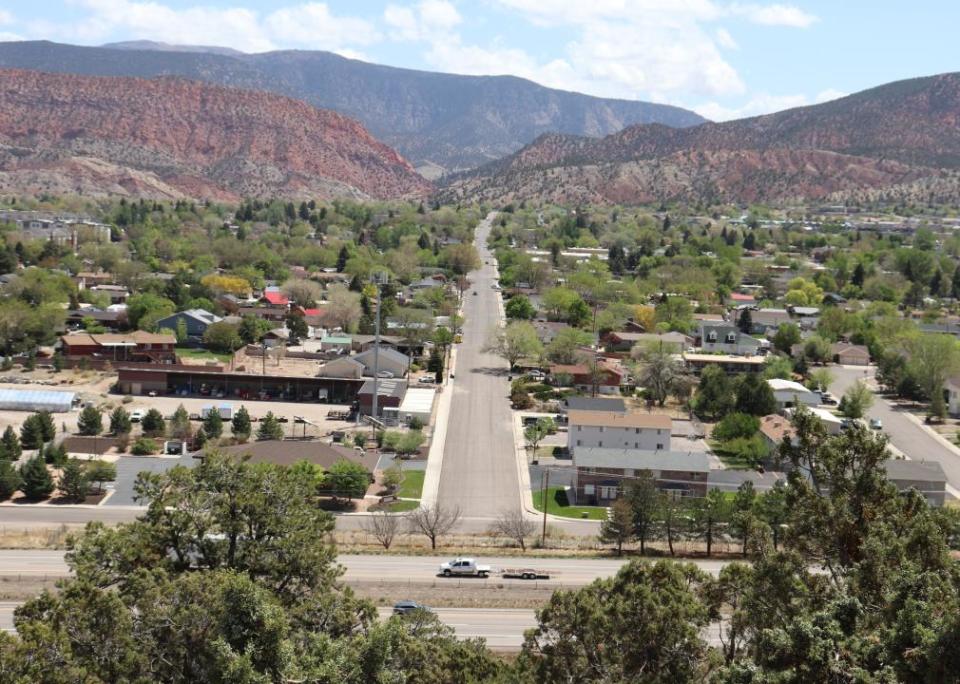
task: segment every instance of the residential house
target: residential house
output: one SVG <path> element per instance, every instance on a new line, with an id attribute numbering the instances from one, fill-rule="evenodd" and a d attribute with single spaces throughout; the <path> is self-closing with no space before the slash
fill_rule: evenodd
<path id="1" fill-rule="evenodd" d="M 130 295 L 130 292 L 126 286 L 111 284 L 98 284 L 88 288 L 90 292 L 94 292 L 102 294 L 108 297 L 110 304 L 124 304 Z"/>
<path id="2" fill-rule="evenodd" d="M 607 363 L 602 362 L 598 364 L 596 376 L 586 364 L 562 365 L 554 365 L 550 367 L 550 378 L 556 383 L 560 377 L 570 376 L 570 384 L 579 391 L 592 393 L 595 387 L 598 394 L 617 394 L 624 381 L 624 371 L 618 367 Z"/>
<path id="3" fill-rule="evenodd" d="M 789 313 L 786 309 L 780 309 L 764 308 L 750 311 L 752 325 L 750 332 L 751 334 L 765 336 L 775 334 L 780 325 L 791 322 L 791 317 Z"/>
<path id="4" fill-rule="evenodd" d="M 607 334 L 605 340 L 607 350 L 613 352 L 629 352 L 637 345 L 675 353 L 680 353 L 692 346 L 694 342 L 693 338 L 678 332 L 660 333 L 646 333 L 623 331 L 615 331 Z"/>
<path id="5" fill-rule="evenodd" d="M 939 507 L 944 505 L 946 498 L 946 478 L 945 473 L 940 463 L 935 461 L 894 459 L 888 459 L 884 464 L 888 478 L 902 493 L 914 489 L 921 493 L 930 505 Z"/>
<path id="6" fill-rule="evenodd" d="M 613 411 L 592 411 L 574 410 L 568 412 L 568 434 L 567 447 L 572 454 L 581 447 L 651 450 L 669 450 L 672 424 L 671 418 L 665 415 L 634 412 L 624 413 Z"/>
<path id="7" fill-rule="evenodd" d="M 323 377 L 350 378 L 359 379 L 364 376 L 365 366 L 353 357 L 349 356 L 342 356 L 325 363 L 321 366 L 318 372 L 318 376 Z"/>
<path id="8" fill-rule="evenodd" d="M 394 349 L 387 347 L 381 347 L 377 356 L 377 366 L 380 373 L 390 373 L 394 377 L 405 377 L 412 362 L 408 356 Z M 374 363 L 375 349 L 370 349 L 353 356 L 352 358 L 364 366 L 364 376 L 374 376 Z"/>
<path id="9" fill-rule="evenodd" d="M 683 358 L 687 368 L 699 376 L 703 369 L 709 366 L 715 366 L 727 373 L 763 372 L 766 356 L 735 356 L 723 354 L 707 354 L 685 353 Z"/>
<path id="10" fill-rule="evenodd" d="M 319 441 L 285 440 L 264 440 L 222 448 L 222 452 L 231 457 L 239 459 L 249 459 L 248 463 L 269 463 L 288 466 L 306 460 L 327 470 L 339 461 L 348 461 L 361 464 L 371 473 L 376 469 L 379 456 L 375 451 L 364 452 L 346 447 Z"/>
<path id="11" fill-rule="evenodd" d="M 751 356 L 757 354 L 765 345 L 764 341 L 759 340 L 744 333 L 734 325 L 727 323 L 718 324 L 706 323 L 701 323 L 699 334 L 699 343 L 702 351 L 710 353 L 718 353 L 743 356 Z"/>
<path id="12" fill-rule="evenodd" d="M 838 342 L 833 344 L 832 353 L 834 362 L 843 365 L 850 365 L 865 366 L 870 364 L 870 353 L 866 346 L 860 345 L 856 345 L 845 342 Z"/>
<path id="13" fill-rule="evenodd" d="M 234 314 L 242 317 L 251 316 L 274 323 L 284 323 L 287 312 L 286 308 L 261 306 L 240 306 Z"/>
<path id="14" fill-rule="evenodd" d="M 622 413 L 626 413 L 626 406 L 623 398 L 607 398 L 599 397 L 569 396 L 564 401 L 563 406 L 566 411 L 602 411 Z"/>
<path id="15" fill-rule="evenodd" d="M 787 410 L 784 415 L 776 414 L 765 416 L 760 419 L 760 434 L 771 449 L 778 449 L 784 438 L 792 440 L 794 432 L 791 422 L 791 410 Z M 843 428 L 843 420 L 826 409 L 810 406 L 809 411 L 819 418 L 828 435 L 839 435 Z"/>
<path id="16" fill-rule="evenodd" d="M 221 317 L 203 309 L 189 309 L 169 315 L 157 321 L 157 329 L 168 329 L 176 332 L 181 320 L 186 327 L 187 336 L 193 338 L 202 338 L 207 329 L 210 325 L 222 321 Z"/>
<path id="17" fill-rule="evenodd" d="M 76 333 L 65 335 L 60 338 L 59 346 L 64 357 L 71 361 L 80 360 L 84 358 L 112 361 L 135 361 L 159 363 L 174 363 L 176 359 L 175 347 L 176 339 L 174 335 L 163 333 L 156 334 L 137 330 L 128 334 L 100 334 Z"/>
<path id="18" fill-rule="evenodd" d="M 385 407 L 395 408 L 399 409 L 406 393 L 408 384 L 406 380 L 398 379 L 381 379 L 376 380 L 378 402 L 377 417 L 382 416 Z M 364 383 L 358 393 L 358 398 L 360 413 L 366 415 L 372 415 L 373 409 L 373 401 L 375 380 L 371 378 Z"/>
<path id="19" fill-rule="evenodd" d="M 779 408 L 782 409 L 798 405 L 811 406 L 817 406 L 821 403 L 819 394 L 808 389 L 801 384 L 794 381 L 777 378 L 767 380 Z"/>
<path id="20" fill-rule="evenodd" d="M 802 330 L 810 330 L 815 329 L 819 321 L 820 311 L 819 307 L 809 307 L 793 306 L 788 308 L 795 321 Z"/>
<path id="21" fill-rule="evenodd" d="M 373 349 L 376 339 L 374 335 L 358 335 L 351 335 L 351 350 L 356 353 Z M 380 348 L 395 348 L 401 343 L 402 339 L 400 336 L 385 335 L 381 335 L 380 340 Z"/>
<path id="22" fill-rule="evenodd" d="M 351 346 L 352 340 L 349 335 L 341 335 L 329 334 L 321 338 L 320 343 L 320 347 L 322 351 L 344 354 L 349 354 Z"/>
<path id="23" fill-rule="evenodd" d="M 106 329 L 115 332 L 127 327 L 128 324 L 126 311 L 105 310 L 89 307 L 87 308 L 67 311 L 65 322 L 67 326 L 74 326 L 79 327 L 84 325 L 89 320 Z"/>
<path id="24" fill-rule="evenodd" d="M 289 298 L 284 294 L 279 287 L 273 286 L 265 288 L 259 301 L 267 307 L 281 309 L 285 310 L 289 308 L 290 302 Z"/>
<path id="25" fill-rule="evenodd" d="M 707 491 L 707 483 L 710 470 L 709 458 L 705 452 L 683 452 L 664 450 L 645 450 L 591 447 L 579 449 L 572 455 L 575 471 L 573 488 L 575 501 L 580 505 L 594 505 L 607 506 L 618 497 L 624 485 L 644 471 L 652 475 L 658 489 L 676 497 L 703 497 Z"/>

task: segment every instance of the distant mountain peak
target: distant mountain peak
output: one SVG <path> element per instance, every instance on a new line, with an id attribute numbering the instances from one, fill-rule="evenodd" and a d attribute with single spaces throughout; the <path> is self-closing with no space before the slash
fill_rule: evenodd
<path id="1" fill-rule="evenodd" d="M 103 44 L 99 47 L 108 49 L 125 50 L 134 50 L 193 53 L 204 53 L 228 56 L 239 56 L 246 53 L 227 47 L 213 46 L 182 45 L 147 40 L 130 40 Z"/>

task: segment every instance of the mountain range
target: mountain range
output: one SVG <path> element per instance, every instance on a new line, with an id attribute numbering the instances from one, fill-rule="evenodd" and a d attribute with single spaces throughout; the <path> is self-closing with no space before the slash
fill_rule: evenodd
<path id="1" fill-rule="evenodd" d="M 11 194 L 110 194 L 167 198 L 204 198 L 232 201 L 247 196 L 394 198 L 425 196 L 433 187 L 391 148 L 375 139 L 358 122 L 334 111 L 317 109 L 301 101 L 264 92 L 228 88 L 172 77 L 149 79 L 95 77 L 0 69 L 0 192 Z"/>
<path id="2" fill-rule="evenodd" d="M 606 99 L 547 88 L 527 80 L 509 76 L 468 76 L 420 71 L 372 64 L 320 51 L 280 51 L 248 55 L 227 49 L 169 45 L 140 41 L 97 47 L 82 47 L 41 41 L 0 43 L 0 67 L 100 76 L 150 77 L 171 75 L 233 87 L 265 91 L 299 99 L 317 107 L 334 110 L 361 122 L 374 136 L 398 150 L 424 175 L 433 179 L 448 171 L 470 169 L 516 151 L 542 134 L 552 132 L 588 136 L 605 136 L 637 123 L 661 123 L 675 128 L 699 124 L 705 120 L 693 112 L 676 107 L 636 101 Z"/>
<path id="3" fill-rule="evenodd" d="M 443 195 L 453 198 L 486 199 L 514 199 L 537 198 L 560 202 L 654 202 L 674 199 L 704 201 L 758 201 L 821 197 L 870 189 L 916 187 L 919 180 L 935 181 L 960 168 L 960 74 L 952 73 L 891 83 L 829 102 L 757 117 L 721 123 L 708 123 L 681 129 L 658 125 L 636 125 L 599 139 L 547 133 L 514 154 L 452 180 Z"/>

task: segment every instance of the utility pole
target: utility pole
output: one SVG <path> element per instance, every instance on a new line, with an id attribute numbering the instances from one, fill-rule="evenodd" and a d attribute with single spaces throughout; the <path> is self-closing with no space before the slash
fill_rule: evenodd
<path id="1" fill-rule="evenodd" d="M 378 413 L 379 358 L 380 336 L 381 302 L 382 292 L 380 287 L 388 282 L 388 275 L 384 272 L 377 272 L 372 277 L 372 281 L 376 289 L 375 333 L 374 348 L 374 361 L 372 411 L 372 418 L 377 421 Z M 374 422 L 371 422 L 372 434 L 374 441 L 376 440 L 376 426 Z"/>
<path id="2" fill-rule="evenodd" d="M 545 548 L 545 543 L 547 523 L 548 498 L 549 480 L 549 468 L 544 468 L 544 482 L 542 492 L 543 515 L 542 532 L 541 548 Z"/>

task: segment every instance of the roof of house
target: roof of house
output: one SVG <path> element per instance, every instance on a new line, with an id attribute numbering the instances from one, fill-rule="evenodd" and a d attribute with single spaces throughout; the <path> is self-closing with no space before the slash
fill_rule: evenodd
<path id="1" fill-rule="evenodd" d="M 436 393 L 435 389 L 429 388 L 413 387 L 408 389 L 399 408 L 399 412 L 422 413 L 431 413 Z"/>
<path id="2" fill-rule="evenodd" d="M 277 288 L 265 288 L 262 298 L 271 304 L 276 305 L 285 305 L 289 304 L 289 298 L 285 295 Z"/>
<path id="3" fill-rule="evenodd" d="M 672 429 L 672 419 L 666 415 L 635 412 L 623 413 L 614 411 L 568 410 L 568 420 L 570 425 L 598 426 L 611 427 Z"/>
<path id="4" fill-rule="evenodd" d="M 857 345 L 844 342 L 836 342 L 832 348 L 832 353 L 835 355 L 840 355 L 854 353 L 869 356 L 869 351 L 867 347 L 863 345 Z"/>
<path id="5" fill-rule="evenodd" d="M 740 356 L 721 354 L 711 354 L 707 353 L 703 354 L 692 353 L 688 353 L 683 356 L 686 361 L 709 363 L 728 363 L 748 365 L 764 365 L 766 356 Z"/>
<path id="6" fill-rule="evenodd" d="M 786 437 L 792 437 L 793 433 L 793 428 L 790 420 L 782 416 L 774 414 L 762 417 L 760 420 L 760 432 L 771 441 L 775 443 L 780 443 Z"/>
<path id="7" fill-rule="evenodd" d="M 602 447 L 578 447 L 574 452 L 573 461 L 576 468 L 602 468 L 648 470 L 665 470 L 708 473 L 710 469 L 709 458 L 705 452 L 692 452 L 661 450 L 618 449 Z"/>
<path id="8" fill-rule="evenodd" d="M 751 311 L 751 319 L 754 324 L 772 325 L 790 321 L 790 315 L 788 311 L 784 309 L 771 309 L 760 309 Z"/>
<path id="9" fill-rule="evenodd" d="M 280 440 L 266 440 L 221 448 L 224 453 L 239 458 L 249 454 L 251 464 L 264 462 L 282 465 L 291 465 L 303 459 L 327 469 L 339 461 L 346 460 L 362 464 L 370 471 L 375 470 L 379 455 L 372 451 L 364 453 L 351 449 L 318 441 Z"/>
<path id="10" fill-rule="evenodd" d="M 345 344 L 349 345 L 351 342 L 351 337 L 348 335 L 328 335 L 321 338 L 321 344 Z"/>
<path id="11" fill-rule="evenodd" d="M 380 347 L 378 354 L 379 358 L 392 360 L 397 363 L 405 364 L 409 365 L 411 361 L 408 356 L 390 347 Z M 371 348 L 363 352 L 356 354 L 354 358 L 361 359 L 369 359 L 372 364 L 375 349 Z"/>
<path id="12" fill-rule="evenodd" d="M 550 367 L 550 374 L 557 374 L 582 375 L 589 373 L 590 369 L 584 364 L 579 364 L 567 365 L 559 364 Z M 616 367 L 605 364 L 600 365 L 603 369 L 619 376 L 623 376 L 623 371 Z"/>
<path id="13" fill-rule="evenodd" d="M 795 306 L 791 307 L 791 311 L 794 315 L 799 316 L 815 316 L 819 315 L 820 311 L 819 307 L 803 307 Z"/>
<path id="14" fill-rule="evenodd" d="M 773 391 L 791 391 L 800 394 L 810 394 L 813 392 L 801 384 L 794 381 L 778 378 L 774 378 L 767 381 Z"/>
<path id="15" fill-rule="evenodd" d="M 222 320 L 220 317 L 204 309 L 196 308 L 174 313 L 158 320 L 158 322 L 177 317 L 181 315 L 189 317 L 199 321 L 203 323 L 210 324 L 218 322 Z"/>
<path id="16" fill-rule="evenodd" d="M 66 345 L 99 346 L 120 346 L 142 344 L 176 344 L 176 338 L 173 334 L 165 333 L 152 333 L 139 330 L 124 334 L 114 334 L 110 333 L 100 334 L 78 333 L 62 336 L 62 340 Z"/>
<path id="17" fill-rule="evenodd" d="M 377 391 L 377 396 L 384 396 L 402 398 L 405 394 L 407 387 L 407 381 L 400 379 L 382 378 L 378 380 Z M 373 395 L 374 379 L 369 379 L 360 387 L 359 394 L 364 395 Z"/>
<path id="18" fill-rule="evenodd" d="M 351 336 L 353 342 L 359 345 L 363 345 L 373 343 L 376 339 L 375 335 L 365 335 L 357 334 Z M 381 350 L 385 344 L 391 345 L 395 345 L 402 342 L 403 338 L 400 336 L 386 335 L 380 335 Z"/>
<path id="19" fill-rule="evenodd" d="M 940 463 L 933 461 L 897 459 L 889 459 L 883 463 L 889 479 L 894 480 L 912 480 L 944 483 L 946 480 L 946 475 Z"/>
<path id="20" fill-rule="evenodd" d="M 731 301 L 740 302 L 754 302 L 756 298 L 752 295 L 739 293 L 731 293 L 730 296 Z"/>
<path id="21" fill-rule="evenodd" d="M 626 331 L 616 331 L 610 333 L 610 337 L 618 339 L 625 342 L 663 342 L 681 344 L 687 344 L 692 338 L 679 332 L 658 333 L 645 333 Z"/>
<path id="22" fill-rule="evenodd" d="M 565 406 L 570 411 L 599 411 L 626 412 L 625 401 L 621 398 L 608 398 L 592 397 L 570 396 L 565 399 Z"/>

